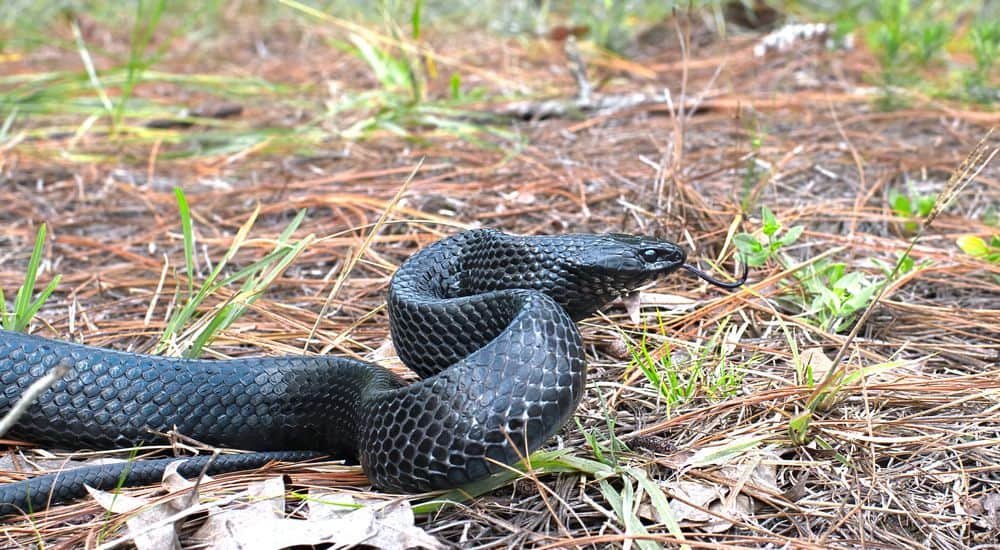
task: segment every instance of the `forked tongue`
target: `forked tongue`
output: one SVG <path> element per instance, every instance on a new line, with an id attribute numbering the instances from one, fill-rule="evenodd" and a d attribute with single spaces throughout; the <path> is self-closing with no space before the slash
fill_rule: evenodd
<path id="1" fill-rule="evenodd" d="M 692 265 L 684 263 L 681 267 L 713 285 L 719 287 L 729 289 L 734 289 L 740 287 L 746 282 L 748 275 L 748 266 L 745 262 L 742 267 L 742 273 L 739 279 L 733 282 L 727 282 L 716 279 Z"/>

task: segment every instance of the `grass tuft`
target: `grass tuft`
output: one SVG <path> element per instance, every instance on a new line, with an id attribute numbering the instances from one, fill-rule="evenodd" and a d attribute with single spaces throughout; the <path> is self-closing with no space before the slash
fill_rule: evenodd
<path id="1" fill-rule="evenodd" d="M 197 266 L 195 260 L 195 235 L 188 203 L 182 189 L 175 188 L 184 246 L 184 291 L 175 296 L 175 300 L 180 299 L 181 305 L 173 312 L 153 353 L 181 354 L 187 357 L 199 357 L 206 346 L 221 332 L 242 316 L 255 301 L 314 239 L 313 235 L 294 241 L 290 237 L 301 225 L 306 213 L 301 210 L 276 239 L 272 251 L 259 260 L 225 277 L 221 274 L 246 241 L 260 211 L 259 205 L 237 232 L 224 256 L 201 282 L 196 280 Z M 199 315 L 199 311 L 209 298 L 236 284 L 240 289 L 226 298 L 209 312 Z"/>
<path id="2" fill-rule="evenodd" d="M 8 308 L 2 288 L 0 288 L 0 325 L 6 330 L 20 332 L 26 331 L 34 317 L 49 298 L 61 280 L 61 275 L 56 274 L 42 290 L 35 296 L 37 279 L 40 269 L 43 250 L 47 232 L 47 225 L 43 223 L 38 229 L 33 249 L 25 271 L 24 280 L 17 292 L 12 308 Z"/>

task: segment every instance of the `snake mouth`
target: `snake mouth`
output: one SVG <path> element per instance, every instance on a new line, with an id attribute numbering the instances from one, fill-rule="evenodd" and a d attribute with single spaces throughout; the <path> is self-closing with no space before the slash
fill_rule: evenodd
<path id="1" fill-rule="evenodd" d="M 742 273 L 738 280 L 732 282 L 728 282 L 717 279 L 704 272 L 692 265 L 684 263 L 680 267 L 694 274 L 709 283 L 720 288 L 733 289 L 740 287 L 747 281 L 749 269 L 746 263 L 742 263 Z"/>

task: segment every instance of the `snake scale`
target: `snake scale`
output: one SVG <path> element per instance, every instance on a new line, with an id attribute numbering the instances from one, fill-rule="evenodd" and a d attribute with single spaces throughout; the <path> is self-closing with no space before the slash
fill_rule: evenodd
<path id="1" fill-rule="evenodd" d="M 422 379 L 405 386 L 389 370 L 364 361 L 332 356 L 251 357 L 226 360 L 177 359 L 114 351 L 9 332 L 0 332 L 0 415 L 7 413 L 28 385 L 59 364 L 70 366 L 69 373 L 42 394 L 10 432 L 13 437 L 39 445 L 75 449 L 105 449 L 152 443 L 163 439 L 153 433 L 173 430 L 213 446 L 268 452 L 220 455 L 211 465 L 210 473 L 256 467 L 273 460 L 297 460 L 322 454 L 358 461 L 377 489 L 407 493 L 450 488 L 487 477 L 538 448 L 567 422 L 582 397 L 587 372 L 580 333 L 574 324 L 625 292 L 682 267 L 717 285 L 732 289 L 743 282 L 721 283 L 687 264 L 685 250 L 668 241 L 620 234 L 581 234 L 550 236 L 512 236 L 493 229 L 468 230 L 436 242 L 408 258 L 392 277 L 388 294 L 390 333 L 399 358 Z M 0 486 L 0 515 L 26 513 L 85 495 L 84 483 L 101 489 L 155 482 L 171 458 L 66 470 Z M 207 459 L 189 459 L 182 473 L 197 473 Z"/>

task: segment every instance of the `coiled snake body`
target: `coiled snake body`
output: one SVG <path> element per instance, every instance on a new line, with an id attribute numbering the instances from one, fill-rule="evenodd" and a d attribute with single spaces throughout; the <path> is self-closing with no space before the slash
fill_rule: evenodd
<path id="1" fill-rule="evenodd" d="M 254 357 L 229 360 L 175 359 L 106 350 L 0 330 L 0 415 L 5 414 L 29 384 L 60 363 L 71 367 L 67 375 L 39 397 L 9 434 L 18 439 L 61 448 L 113 448 L 157 441 L 152 431 L 176 430 L 195 439 L 221 447 L 283 452 L 219 456 L 212 472 L 254 467 L 273 459 L 299 460 L 313 451 L 358 460 L 376 488 L 391 491 L 414 492 L 453 487 L 485 477 L 535 450 L 557 431 L 573 413 L 583 393 L 586 371 L 580 336 L 574 323 L 616 297 L 655 277 L 684 267 L 719 285 L 685 263 L 685 251 L 666 241 L 614 234 L 520 237 L 486 229 L 467 231 L 435 243 L 406 260 L 391 280 L 388 298 L 391 334 L 400 359 L 423 379 L 405 386 L 385 368 L 353 359 L 327 356 Z M 26 512 L 84 495 L 83 483 L 105 488 L 118 486 L 124 468 L 130 468 L 125 485 L 155 482 L 167 459 L 122 466 L 87 467 L 0 486 L 0 515 Z M 189 470 L 198 470 L 199 460 L 190 460 Z"/>

